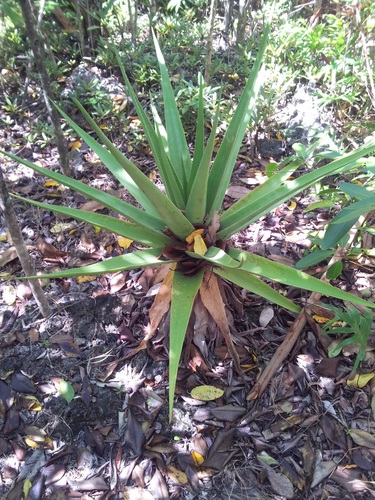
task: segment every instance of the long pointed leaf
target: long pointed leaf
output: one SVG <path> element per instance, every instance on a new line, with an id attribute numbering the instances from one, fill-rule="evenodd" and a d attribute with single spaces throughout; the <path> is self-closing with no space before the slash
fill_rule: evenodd
<path id="1" fill-rule="evenodd" d="M 167 194 L 174 203 L 181 209 L 183 209 L 185 204 L 182 193 L 183 191 L 181 184 L 176 178 L 176 174 L 168 157 L 163 146 L 163 139 L 167 140 L 167 138 L 162 138 L 156 133 L 135 92 L 128 78 L 120 57 L 116 52 L 116 57 L 129 94 L 135 107 L 154 157 L 161 177 L 165 186 Z"/>
<path id="2" fill-rule="evenodd" d="M 55 205 L 35 201 L 15 195 L 12 196 L 32 205 L 48 210 L 65 215 L 69 217 L 89 223 L 105 229 L 112 232 L 131 239 L 151 247 L 159 247 L 163 245 L 173 244 L 174 240 L 160 232 L 131 223 L 106 215 L 100 214 L 78 209 Z"/>
<path id="3" fill-rule="evenodd" d="M 164 58 L 157 39 L 153 31 L 153 38 L 161 75 L 161 80 L 164 102 L 164 110 L 169 149 L 169 156 L 173 165 L 178 173 L 185 191 L 185 197 L 187 193 L 187 183 L 190 175 L 191 165 L 191 160 L 187 143 L 181 120 L 175 100 L 174 93 L 166 67 Z"/>
<path id="4" fill-rule="evenodd" d="M 251 117 L 256 105 L 257 94 L 260 87 L 259 75 L 263 57 L 265 51 L 268 43 L 268 37 L 270 26 L 269 24 L 265 29 L 258 53 L 250 75 L 239 103 L 230 123 L 213 165 L 209 178 L 208 201 L 207 208 L 208 220 L 210 220 L 215 212 L 220 210 L 226 192 L 242 141 Z"/>
<path id="5" fill-rule="evenodd" d="M 178 368 L 185 336 L 192 310 L 195 298 L 203 280 L 203 269 L 196 274 L 187 276 L 177 270 L 174 274 L 173 280 L 170 325 L 170 343 L 169 366 L 169 413 L 171 419 L 173 404 Z"/>
<path id="6" fill-rule="evenodd" d="M 185 209 L 186 202 L 183 195 L 183 188 L 175 170 L 173 167 L 168 155 L 169 148 L 167 138 L 167 133 L 156 108 L 151 101 L 151 109 L 153 114 L 157 138 L 158 140 L 158 146 L 160 149 L 160 155 L 162 155 L 164 160 L 164 164 L 157 163 L 160 175 L 166 190 L 167 194 L 174 204 L 181 209 Z"/>
<path id="7" fill-rule="evenodd" d="M 196 177 L 196 173 L 201 161 L 203 155 L 205 134 L 204 131 L 204 107 L 203 94 L 204 84 L 203 75 L 199 72 L 198 79 L 199 90 L 198 103 L 198 112 L 195 141 L 193 161 L 192 162 L 192 169 L 190 175 L 188 186 L 189 186 L 188 191 L 190 194 L 192 185 Z"/>
<path id="8" fill-rule="evenodd" d="M 294 268 L 277 263 L 260 256 L 236 249 L 230 247 L 228 254 L 233 258 L 241 263 L 241 268 L 256 275 L 264 277 L 283 284 L 320 293 L 324 295 L 336 298 L 369 307 L 375 308 L 375 304 L 357 297 L 341 290 L 331 285 Z"/>
<path id="9" fill-rule="evenodd" d="M 211 164 L 212 155 L 215 143 L 216 133 L 219 115 L 219 104 L 216 110 L 213 126 L 205 149 L 201 161 L 197 170 L 195 173 L 195 178 L 191 187 L 186 207 L 186 217 L 194 224 L 203 224 L 206 214 L 206 210 L 208 186 L 208 181 Z"/>
<path id="10" fill-rule="evenodd" d="M 28 279 L 38 279 L 45 278 L 52 279 L 72 277 L 97 275 L 147 267 L 157 266 L 172 262 L 174 261 L 162 260 L 159 257 L 163 251 L 163 247 L 147 250 L 142 250 L 135 252 L 126 254 L 116 257 L 111 258 L 107 260 L 80 268 L 75 268 L 43 275 L 20 278 L 21 280 Z"/>
<path id="11" fill-rule="evenodd" d="M 366 162 L 365 156 L 371 153 L 375 150 L 375 139 L 371 139 L 355 151 L 352 152 L 334 161 L 327 165 L 293 180 L 284 180 L 275 190 L 273 176 L 262 185 L 255 189 L 243 198 L 237 202 L 221 216 L 221 226 L 217 236 L 219 238 L 225 239 L 247 226 L 254 220 L 254 213 L 257 214 L 255 218 L 270 211 L 281 203 L 289 199 L 327 176 L 347 171 L 354 167 L 360 166 Z M 277 176 L 283 173 L 284 169 L 280 174 L 275 174 Z M 261 192 L 262 196 L 256 194 Z M 252 202 L 255 196 L 255 203 Z"/>
<path id="12" fill-rule="evenodd" d="M 156 212 L 175 235 L 183 239 L 195 229 L 192 225 L 175 205 L 171 201 L 168 197 L 164 195 L 154 183 L 118 150 L 105 135 L 76 99 L 75 102 L 84 116 L 98 136 L 108 149 L 110 154 L 110 158 L 105 165 L 110 169 L 114 166 L 114 171 L 118 172 L 118 163 L 122 166 L 131 178 L 143 196 L 138 195 L 138 200 L 144 206 L 146 202 L 148 209 Z M 60 112 L 72 127 L 99 156 L 104 154 L 105 148 L 100 148 L 99 144 L 69 118 L 65 113 L 60 110 Z M 116 162 L 112 164 L 111 160 L 112 156 L 115 158 Z"/>
<path id="13" fill-rule="evenodd" d="M 4 155 L 18 162 L 47 177 L 56 181 L 60 184 L 64 185 L 81 194 L 97 202 L 123 216 L 135 223 L 146 228 L 164 231 L 166 225 L 158 218 L 153 215 L 142 210 L 116 197 L 71 178 L 39 166 L 7 152 L 0 151 Z"/>
<path id="14" fill-rule="evenodd" d="M 220 268 L 214 268 L 214 273 L 220 276 L 259 296 L 284 308 L 294 312 L 300 312 L 300 307 L 298 306 L 268 285 L 259 278 L 250 272 L 246 272 L 240 269 Z"/>

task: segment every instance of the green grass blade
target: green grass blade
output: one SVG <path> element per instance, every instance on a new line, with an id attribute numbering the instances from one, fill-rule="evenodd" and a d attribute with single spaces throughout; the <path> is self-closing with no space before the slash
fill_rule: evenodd
<path id="1" fill-rule="evenodd" d="M 288 310 L 299 313 L 300 307 L 298 306 L 258 278 L 249 272 L 246 272 L 241 269 L 219 268 L 214 268 L 214 273 L 225 279 L 259 296 Z"/>
<path id="2" fill-rule="evenodd" d="M 36 165 L 21 158 L 1 150 L 2 154 L 6 156 L 59 183 L 68 187 L 77 192 L 82 194 L 90 199 L 94 200 L 111 210 L 125 217 L 131 221 L 141 226 L 151 229 L 163 231 L 165 228 L 165 223 L 155 216 L 140 209 L 116 197 L 71 178 L 58 173 Z"/>
<path id="3" fill-rule="evenodd" d="M 173 277 L 170 322 L 170 343 L 169 366 L 169 415 L 171 419 L 172 413 L 174 396 L 179 362 L 185 337 L 195 298 L 202 283 L 204 271 L 202 270 L 196 274 L 187 276 L 176 270 Z"/>
<path id="4" fill-rule="evenodd" d="M 160 48 L 159 43 L 153 31 L 153 36 L 155 48 L 160 70 L 161 76 L 162 91 L 164 100 L 164 110 L 170 159 L 181 181 L 186 198 L 187 192 L 187 183 L 190 176 L 191 166 L 191 159 L 184 131 L 176 103 L 173 89 L 170 80 L 163 55 Z"/>
<path id="5" fill-rule="evenodd" d="M 167 141 L 166 134 L 161 133 L 161 122 L 160 117 L 156 121 L 154 112 L 154 119 L 157 130 L 159 130 L 159 134 L 156 133 L 152 124 L 144 110 L 128 78 L 123 64 L 119 55 L 116 52 L 116 57 L 129 94 L 136 109 L 137 115 L 140 120 L 158 168 L 160 175 L 165 186 L 166 191 L 171 200 L 182 210 L 185 205 L 182 194 L 183 190 L 181 184 L 178 179 L 171 163 L 167 155 L 165 147 L 165 142 Z"/>
<path id="6" fill-rule="evenodd" d="M 263 56 L 268 43 L 268 37 L 270 26 L 269 24 L 265 29 L 256 60 L 253 66 L 251 74 L 248 80 L 239 103 L 233 116 L 214 162 L 209 178 L 208 200 L 207 207 L 208 220 L 211 219 L 215 211 L 220 211 L 225 194 L 229 184 L 232 173 L 243 138 L 252 115 L 255 109 L 257 97 L 260 86 L 259 75 L 262 63 Z"/>
<path id="7" fill-rule="evenodd" d="M 104 155 L 107 161 L 106 165 L 116 177 L 120 180 L 120 169 L 128 173 L 133 183 L 130 188 L 126 185 L 127 189 L 134 191 L 134 185 L 138 187 L 138 192 L 132 193 L 139 203 L 149 211 L 156 212 L 159 216 L 175 235 L 183 239 L 194 230 L 193 226 L 167 196 L 165 196 L 153 182 L 130 161 L 117 149 L 105 135 L 80 104 L 78 101 L 74 100 L 75 103 L 98 136 L 108 149 L 110 154 L 102 147 L 88 134 L 71 120 L 66 114 L 60 111 L 64 117 L 72 127 L 98 155 L 104 161 Z M 112 157 L 117 161 L 112 162 Z"/>
<path id="8" fill-rule="evenodd" d="M 195 178 L 191 187 L 186 207 L 186 217 L 194 224 L 203 224 L 206 215 L 206 211 L 208 187 L 209 171 L 210 173 L 212 155 L 215 143 L 216 133 L 219 115 L 219 106 L 218 104 L 212 128 L 208 141 L 198 168 L 195 174 Z"/>
<path id="9" fill-rule="evenodd" d="M 336 298 L 369 307 L 375 308 L 375 304 L 357 297 L 341 290 L 331 285 L 294 268 L 277 263 L 260 256 L 236 249 L 230 247 L 228 254 L 233 258 L 241 263 L 241 269 L 262 277 L 291 286 L 311 291 L 320 293 L 324 295 Z"/>
<path id="10" fill-rule="evenodd" d="M 20 278 L 18 278 L 23 280 L 28 279 L 39 279 L 44 278 L 53 279 L 83 276 L 88 276 L 97 275 L 147 267 L 157 266 L 172 262 L 167 260 L 162 260 L 158 257 L 163 253 L 163 247 L 146 250 L 142 250 L 135 252 L 126 254 L 116 257 L 112 257 L 105 261 L 89 265 L 85 267 L 69 269 L 58 272 L 43 275 Z"/>
<path id="11" fill-rule="evenodd" d="M 172 245 L 175 241 L 160 232 L 131 223 L 106 215 L 91 212 L 83 210 L 34 201 L 17 195 L 12 196 L 32 205 L 37 206 L 46 210 L 65 215 L 74 219 L 83 221 L 136 241 L 146 246 L 155 247 L 159 247 L 163 245 Z"/>
<path id="12" fill-rule="evenodd" d="M 284 180 L 275 187 L 275 180 L 280 180 L 277 176 L 282 174 L 285 169 L 279 174 L 274 175 L 262 185 L 255 189 L 236 203 L 221 216 L 221 226 L 217 236 L 220 238 L 225 239 L 247 226 L 254 220 L 254 214 L 257 214 L 255 218 L 263 215 L 287 200 L 306 189 L 318 181 L 328 176 L 333 175 L 347 171 L 354 167 L 362 166 L 367 161 L 363 157 L 371 153 L 375 150 L 375 139 L 371 139 L 355 151 L 335 160 L 329 164 L 293 180 Z"/>

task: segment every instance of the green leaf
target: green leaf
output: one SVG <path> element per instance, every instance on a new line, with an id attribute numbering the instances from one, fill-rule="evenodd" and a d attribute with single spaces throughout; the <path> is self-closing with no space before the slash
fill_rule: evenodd
<path id="1" fill-rule="evenodd" d="M 36 165 L 21 158 L 0 150 L 1 153 L 17 162 L 18 162 L 47 177 L 56 181 L 60 184 L 64 185 L 89 198 L 96 201 L 111 210 L 144 227 L 151 229 L 158 229 L 162 231 L 165 229 L 165 224 L 158 218 L 153 215 L 142 210 L 116 197 L 87 185 L 82 182 L 76 180 L 58 173 Z"/>
<path id="2" fill-rule="evenodd" d="M 60 393 L 67 402 L 69 404 L 73 399 L 75 395 L 75 392 L 73 387 L 70 383 L 65 381 L 66 380 L 60 380 L 59 387 L 58 389 Z"/>
<path id="3" fill-rule="evenodd" d="M 206 216 L 206 210 L 208 187 L 208 181 L 211 164 L 212 155 L 215 143 L 216 133 L 219 115 L 219 104 L 216 110 L 213 126 L 209 137 L 208 142 L 195 175 L 190 191 L 186 207 L 186 217 L 194 224 L 203 224 Z"/>
<path id="4" fill-rule="evenodd" d="M 77 100 L 73 100 L 98 136 L 108 149 L 110 154 L 103 148 L 93 139 L 67 116 L 61 109 L 60 112 L 72 127 L 98 155 L 115 176 L 119 179 L 121 166 L 125 171 L 130 176 L 132 183 L 124 184 L 129 190 L 141 205 L 149 211 L 156 212 L 170 230 L 182 240 L 195 229 L 193 226 L 167 196 L 164 195 L 154 183 L 117 149 L 105 135 L 90 116 L 84 109 Z"/>
<path id="5" fill-rule="evenodd" d="M 196 131 L 196 136 L 195 140 L 194 153 L 191 172 L 189 181 L 188 190 L 190 194 L 192 185 L 196 177 L 196 173 L 201 162 L 202 156 L 203 156 L 205 132 L 204 127 L 204 105 L 203 96 L 204 82 L 203 77 L 201 73 L 199 73 L 198 78 L 199 91 L 198 102 L 198 113 Z"/>
<path id="6" fill-rule="evenodd" d="M 298 160 L 296 160 L 279 174 L 274 175 L 263 184 L 235 203 L 226 211 L 221 215 L 221 225 L 220 230 L 217 235 L 218 238 L 225 239 L 242 229 L 246 227 L 252 222 L 289 199 L 306 189 L 318 181 L 328 176 L 344 172 L 354 167 L 360 166 L 366 163 L 366 159 L 363 157 L 371 153 L 375 148 L 375 138 L 370 140 L 354 151 L 333 161 L 327 165 L 295 179 L 291 180 L 286 180 L 285 174 L 288 168 L 293 170 L 299 166 Z M 275 180 L 279 180 L 279 186 L 275 185 Z"/>
<path id="7" fill-rule="evenodd" d="M 344 183 L 340 183 L 339 187 L 345 194 L 358 200 L 363 200 L 367 198 L 374 198 L 374 194 L 370 191 L 364 187 L 353 183 L 349 183 L 343 182 Z"/>
<path id="8" fill-rule="evenodd" d="M 153 30 L 152 33 L 161 75 L 162 90 L 164 101 L 164 110 L 169 150 L 169 157 L 180 179 L 185 192 L 185 196 L 187 196 L 187 185 L 191 169 L 191 159 L 185 135 L 175 99 L 173 90 L 163 56 L 157 39 Z"/>
<path id="9" fill-rule="evenodd" d="M 329 284 L 291 267 L 278 263 L 270 261 L 263 257 L 233 248 L 229 248 L 228 254 L 233 258 L 242 263 L 242 269 L 271 280 L 295 287 L 318 293 L 365 306 L 375 308 L 375 304 L 357 297 L 341 290 Z"/>
<path id="10" fill-rule="evenodd" d="M 163 245 L 172 245 L 174 240 L 158 231 L 150 229 L 112 217 L 105 215 L 82 210 L 78 209 L 38 202 L 14 194 L 13 197 L 35 206 L 51 211 L 65 215 L 74 219 L 83 221 L 136 241 L 151 247 L 159 247 Z"/>
<path id="11" fill-rule="evenodd" d="M 216 211 L 220 211 L 225 194 L 229 184 L 232 173 L 243 138 L 250 120 L 255 110 L 256 106 L 257 97 L 261 84 L 259 76 L 264 53 L 267 48 L 270 25 L 267 25 L 263 32 L 263 38 L 260 44 L 256 60 L 253 65 L 251 74 L 247 82 L 239 103 L 229 125 L 212 167 L 209 178 L 207 207 L 208 221 L 210 221 Z"/>
<path id="12" fill-rule="evenodd" d="M 157 266 L 174 262 L 171 260 L 162 260 L 158 257 L 162 254 L 164 247 L 147 250 L 141 250 L 136 252 L 130 253 L 115 257 L 110 258 L 107 260 L 80 268 L 75 268 L 43 275 L 35 276 L 30 276 L 23 278 L 17 278 L 21 280 L 30 279 L 37 279 L 46 278 L 50 279 L 83 276 L 97 275 L 147 267 Z"/>
<path id="13" fill-rule="evenodd" d="M 335 279 L 341 274 L 343 267 L 342 261 L 341 260 L 332 264 L 328 269 L 326 274 L 326 278 L 329 280 L 333 280 Z"/>
<path id="14" fill-rule="evenodd" d="M 297 313 L 300 311 L 300 307 L 295 304 L 291 301 L 275 290 L 253 274 L 240 269 L 222 268 L 214 268 L 214 273 L 225 279 L 257 295 L 286 309 Z"/>
<path id="15" fill-rule="evenodd" d="M 194 275 L 185 276 L 182 272 L 175 271 L 173 278 L 171 307 L 170 320 L 170 343 L 169 366 L 169 414 L 171 420 L 176 382 L 179 363 L 186 332 L 190 318 L 195 298 L 202 283 L 204 270 L 201 270 Z"/>
<path id="16" fill-rule="evenodd" d="M 334 252 L 333 250 L 322 250 L 318 249 L 305 256 L 296 263 L 295 267 L 300 270 L 309 268 L 318 264 L 321 262 L 330 258 L 333 256 Z"/>
<path id="17" fill-rule="evenodd" d="M 129 94 L 135 107 L 154 157 L 161 177 L 163 181 L 166 191 L 169 197 L 180 209 L 184 209 L 185 203 L 183 196 L 183 188 L 167 155 L 163 145 L 166 140 L 166 133 L 161 133 L 163 127 L 159 116 L 157 115 L 155 107 L 151 106 L 153 112 L 155 124 L 159 133 L 156 133 L 139 100 L 128 78 L 119 54 L 116 51 L 116 57 Z"/>

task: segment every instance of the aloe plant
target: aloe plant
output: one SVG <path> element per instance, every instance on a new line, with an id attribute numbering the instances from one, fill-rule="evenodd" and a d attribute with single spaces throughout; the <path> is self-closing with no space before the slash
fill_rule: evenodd
<path id="1" fill-rule="evenodd" d="M 205 132 L 203 94 L 204 83 L 201 78 L 194 155 L 190 153 L 163 56 L 155 36 L 154 41 L 160 69 L 164 107 L 164 123 L 153 106 L 153 124 L 146 114 L 129 82 L 119 56 L 118 60 L 128 90 L 148 140 L 165 189 L 165 194 L 138 168 L 115 147 L 80 104 L 75 102 L 98 137 L 98 141 L 82 129 L 59 108 L 60 113 L 135 199 L 140 208 L 78 181 L 28 162 L 9 153 L 4 154 L 42 174 L 100 203 L 122 218 L 109 216 L 61 206 L 56 206 L 25 199 L 29 203 L 106 229 L 141 243 L 145 248 L 82 268 L 65 270 L 47 275 L 56 278 L 101 274 L 139 268 L 168 265 L 169 269 L 154 302 L 158 307 L 150 310 L 151 323 L 146 340 L 156 330 L 162 315 L 170 310 L 169 410 L 171 416 L 178 367 L 186 331 L 198 295 L 222 333 L 239 370 L 239 361 L 233 346 L 220 285 L 221 280 L 230 281 L 286 309 L 296 312 L 300 310 L 299 306 L 278 292 L 261 278 L 373 307 L 374 305 L 349 294 L 298 270 L 230 246 L 227 242 L 230 237 L 292 197 L 328 175 L 335 175 L 362 164 L 363 158 L 375 149 L 375 138 L 351 153 L 334 160 L 330 164 L 291 179 L 291 174 L 304 164 L 298 155 L 287 159 L 280 165 L 280 170 L 272 173 L 266 181 L 226 210 L 222 210 L 223 201 L 246 129 L 255 107 L 261 82 L 260 78 L 263 55 L 267 46 L 269 27 L 265 30 L 252 71 L 217 154 L 213 150 L 219 115 L 219 104 L 214 118 L 210 135 L 205 144 Z"/>

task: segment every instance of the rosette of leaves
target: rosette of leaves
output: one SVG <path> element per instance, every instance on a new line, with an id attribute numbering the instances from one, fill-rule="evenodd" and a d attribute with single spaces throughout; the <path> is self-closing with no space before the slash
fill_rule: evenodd
<path id="1" fill-rule="evenodd" d="M 299 312 L 299 306 L 278 292 L 262 279 L 272 281 L 367 305 L 367 302 L 295 269 L 228 245 L 227 241 L 236 233 L 326 176 L 341 173 L 363 163 L 363 157 L 375 150 L 375 138 L 348 155 L 336 159 L 326 166 L 299 176 L 290 177 L 303 163 L 303 159 L 293 156 L 281 163 L 279 170 L 270 173 L 268 179 L 226 210 L 221 208 L 244 135 L 255 108 L 261 83 L 260 79 L 263 55 L 267 46 L 269 26 L 265 31 L 248 81 L 218 151 L 214 151 L 215 137 L 219 116 L 219 103 L 213 122 L 211 132 L 206 142 L 203 98 L 204 83 L 201 78 L 194 155 L 190 153 L 163 56 L 155 36 L 154 41 L 160 69 L 164 107 L 164 122 L 153 106 L 153 124 L 146 114 L 129 82 L 119 56 L 118 60 L 128 90 L 150 145 L 165 191 L 161 191 L 146 175 L 115 147 L 78 101 L 74 101 L 97 136 L 98 141 L 86 132 L 61 110 L 62 116 L 95 153 L 138 203 L 133 205 L 78 181 L 38 166 L 8 153 L 3 153 L 9 157 L 103 205 L 119 216 L 115 217 L 62 206 L 57 206 L 25 199 L 29 203 L 106 229 L 140 243 L 144 248 L 85 267 L 49 274 L 47 278 L 58 278 L 109 273 L 125 270 L 168 265 L 168 270 L 150 312 L 151 321 L 146 338 L 150 338 L 157 328 L 163 314 L 170 312 L 169 389 L 169 408 L 171 416 L 178 367 L 184 340 L 193 309 L 197 303 L 206 308 L 222 333 L 238 370 L 239 360 L 232 342 L 230 328 L 226 318 L 222 284 L 223 280 L 236 284 L 290 311 Z"/>

